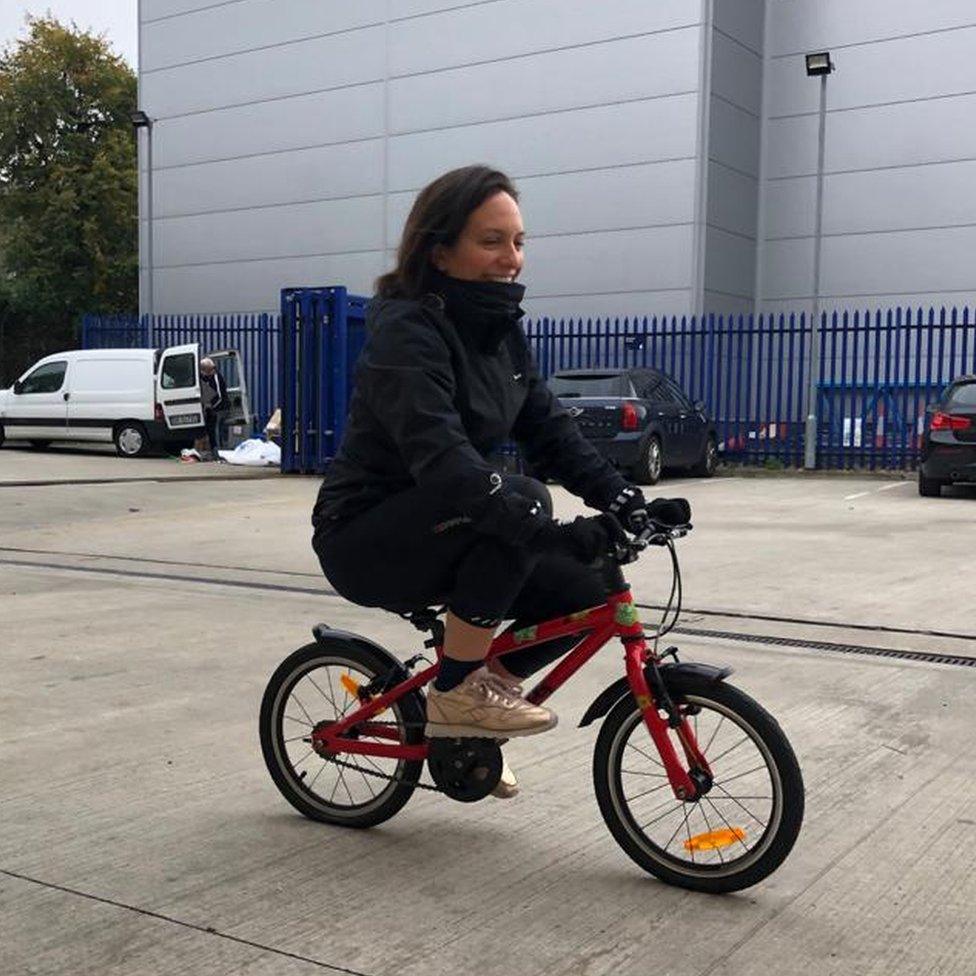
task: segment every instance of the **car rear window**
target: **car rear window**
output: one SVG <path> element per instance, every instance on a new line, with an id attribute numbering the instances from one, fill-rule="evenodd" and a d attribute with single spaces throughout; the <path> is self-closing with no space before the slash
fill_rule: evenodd
<path id="1" fill-rule="evenodd" d="M 600 373 L 598 374 L 574 375 L 569 376 L 556 374 L 547 382 L 555 397 L 620 397 L 633 395 L 629 381 L 624 373 Z"/>
<path id="2" fill-rule="evenodd" d="M 948 406 L 976 406 L 976 382 L 968 382 L 959 384 L 950 389 L 947 399 Z"/>

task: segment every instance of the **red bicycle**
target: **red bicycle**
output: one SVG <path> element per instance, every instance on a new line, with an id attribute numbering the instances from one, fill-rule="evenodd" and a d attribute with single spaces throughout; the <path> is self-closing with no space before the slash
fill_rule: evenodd
<path id="1" fill-rule="evenodd" d="M 593 780 L 600 811 L 615 840 L 638 865 L 663 881 L 689 889 L 717 893 L 741 890 L 767 877 L 784 861 L 799 834 L 804 810 L 804 784 L 794 752 L 776 720 L 753 699 L 725 681 L 732 669 L 680 661 L 674 646 L 658 653 L 658 639 L 675 626 L 681 610 L 681 576 L 674 542 L 691 529 L 654 523 L 605 561 L 607 604 L 520 630 L 506 629 L 492 641 L 489 658 L 568 635 L 580 635 L 580 643 L 539 681 L 526 696 L 532 703 L 544 702 L 615 636 L 623 643 L 626 674 L 596 697 L 579 722 L 582 727 L 604 718 L 593 755 Z M 425 685 L 437 676 L 437 662 L 415 672 L 423 654 L 402 662 L 372 640 L 320 624 L 313 629 L 315 640 L 295 651 L 277 668 L 265 691 L 260 712 L 260 736 L 265 762 L 280 792 L 299 812 L 318 821 L 359 828 L 377 825 L 399 812 L 417 788 L 433 790 L 467 803 L 486 797 L 499 781 L 502 763 L 499 741 L 491 739 L 425 739 Z M 650 544 L 668 548 L 674 573 L 668 609 L 649 644 L 621 569 Z M 444 630 L 436 609 L 425 608 L 402 614 L 431 635 L 424 645 L 441 654 Z M 433 785 L 419 782 L 426 761 Z"/>

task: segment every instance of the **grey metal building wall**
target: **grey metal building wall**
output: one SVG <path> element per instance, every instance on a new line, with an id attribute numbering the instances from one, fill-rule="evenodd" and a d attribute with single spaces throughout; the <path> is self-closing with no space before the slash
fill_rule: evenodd
<path id="1" fill-rule="evenodd" d="M 696 248 L 696 188 L 701 180 L 699 109 L 703 0 L 479 0 L 357 0 L 354 4 L 311 0 L 140 0 L 140 104 L 154 120 L 154 293 L 157 312 L 245 311 L 274 308 L 283 285 L 341 283 L 361 292 L 390 264 L 402 221 L 416 191 L 443 170 L 476 160 L 497 164 L 519 181 L 529 239 L 527 273 L 531 312 L 559 315 L 685 312 L 694 303 L 693 254 Z"/>
<path id="2" fill-rule="evenodd" d="M 972 304 L 976 299 L 976 112 L 976 7 L 968 0 L 927 0 L 923 3 L 895 3 L 886 0 L 770 0 L 765 90 L 767 106 L 763 192 L 763 229 L 760 281 L 761 309 L 768 311 L 808 307 L 812 293 L 814 220 L 818 119 L 818 81 L 805 77 L 802 53 L 829 48 L 838 67 L 828 80 L 822 262 L 823 305 L 827 309 L 907 305 Z"/>
<path id="3" fill-rule="evenodd" d="M 763 72 L 764 23 L 766 0 L 713 0 L 710 20 L 707 137 L 707 215 L 704 242 L 704 278 L 701 284 L 704 311 L 723 313 L 753 312 L 755 298 L 757 223 L 759 191 Z"/>

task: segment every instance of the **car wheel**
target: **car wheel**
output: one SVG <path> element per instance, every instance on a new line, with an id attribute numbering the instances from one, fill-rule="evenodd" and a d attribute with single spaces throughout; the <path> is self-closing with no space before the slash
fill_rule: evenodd
<path id="1" fill-rule="evenodd" d="M 35 439 L 30 441 L 31 446 L 36 450 L 46 450 L 50 446 L 51 442 L 50 440 L 40 439 Z"/>
<path id="2" fill-rule="evenodd" d="M 655 485 L 660 477 L 663 465 L 663 459 L 661 441 L 657 435 L 650 435 L 641 442 L 638 458 L 632 472 L 633 480 L 640 485 Z"/>
<path id="3" fill-rule="evenodd" d="M 942 487 L 945 482 L 939 479 L 929 478 L 925 476 L 919 470 L 918 479 L 918 491 L 920 496 L 927 497 L 940 497 Z"/>
<path id="4" fill-rule="evenodd" d="M 701 458 L 696 465 L 694 465 L 690 472 L 695 476 L 708 478 L 713 476 L 717 467 L 718 455 L 717 439 L 711 435 L 707 439 L 704 452 Z"/>
<path id="5" fill-rule="evenodd" d="M 122 421 L 116 427 L 113 434 L 113 438 L 117 452 L 121 457 L 138 457 L 143 455 L 148 451 L 150 444 L 145 427 L 137 421 Z"/>

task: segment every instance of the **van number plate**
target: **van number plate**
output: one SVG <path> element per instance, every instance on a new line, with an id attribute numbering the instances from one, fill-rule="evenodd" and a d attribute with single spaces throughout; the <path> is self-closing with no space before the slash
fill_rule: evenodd
<path id="1" fill-rule="evenodd" d="M 200 415 L 195 413 L 189 414 L 179 414 L 171 416 L 171 424 L 197 424 L 201 423 Z"/>

